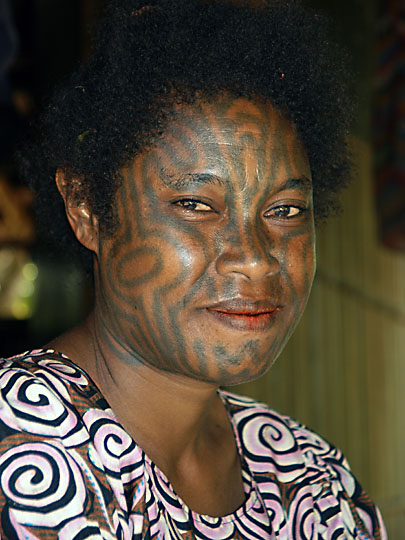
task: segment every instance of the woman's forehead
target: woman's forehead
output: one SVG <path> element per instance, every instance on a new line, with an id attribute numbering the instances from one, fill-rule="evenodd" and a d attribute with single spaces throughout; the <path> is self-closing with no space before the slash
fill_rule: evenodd
<path id="1" fill-rule="evenodd" d="M 156 140 L 152 148 L 141 157 L 142 161 L 146 161 L 174 174 L 182 168 L 186 172 L 197 172 L 202 166 L 221 175 L 225 167 L 229 173 L 229 168 L 236 165 L 246 167 L 267 166 L 276 162 L 287 163 L 301 170 L 301 174 L 309 176 L 307 156 L 292 122 L 269 102 L 244 98 L 231 98 L 227 96 L 212 101 L 200 101 L 194 104 L 178 105 L 166 125 L 160 138 Z"/>
<path id="2" fill-rule="evenodd" d="M 286 144 L 293 146 L 299 151 L 304 148 L 294 126 L 287 115 L 276 108 L 271 102 L 253 98 L 237 97 L 222 95 L 214 99 L 200 99 L 191 104 L 176 104 L 168 115 L 159 135 L 152 144 L 152 148 L 159 149 L 167 149 L 171 146 L 176 147 L 179 153 L 196 150 L 214 152 L 222 147 L 232 149 L 237 152 L 243 147 L 251 146 L 258 150 L 284 148 Z"/>
<path id="3" fill-rule="evenodd" d="M 176 105 L 164 131 L 169 134 L 181 127 L 191 128 L 202 136 L 209 137 L 212 131 L 220 131 L 236 135 L 241 132 L 247 131 L 253 134 L 264 135 L 277 125 L 278 129 L 288 132 L 295 132 L 294 127 L 285 114 L 281 113 L 270 101 L 265 101 L 253 98 L 235 97 L 224 95 L 215 99 L 205 100 L 201 99 L 192 104 L 184 104 Z"/>
<path id="4" fill-rule="evenodd" d="M 307 156 L 291 121 L 270 103 L 243 98 L 226 98 L 210 101 L 201 101 L 194 104 L 178 105 L 162 133 L 153 146 L 135 159 L 136 178 L 141 182 L 180 186 L 190 183 L 190 179 L 198 177 L 198 185 L 202 184 L 202 176 L 219 185 L 252 185 L 258 182 L 265 189 L 275 182 L 280 184 L 292 178 L 312 178 Z"/>

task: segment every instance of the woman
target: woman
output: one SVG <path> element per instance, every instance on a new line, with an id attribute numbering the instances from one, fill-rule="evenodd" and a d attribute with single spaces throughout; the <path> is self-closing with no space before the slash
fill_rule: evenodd
<path id="1" fill-rule="evenodd" d="M 55 96 L 40 124 L 41 143 L 33 146 L 25 168 L 50 216 L 59 239 L 68 240 L 67 223 L 93 264 L 95 303 L 90 318 L 46 347 L 4 361 L 1 379 L 3 395 L 0 466 L 1 534 L 6 538 L 150 538 L 156 539 L 385 538 L 380 515 L 354 478 L 342 454 L 308 429 L 256 402 L 219 390 L 219 386 L 236 384 L 262 375 L 273 363 L 296 326 L 307 301 L 314 274 L 314 217 L 323 217 L 347 174 L 347 158 L 344 145 L 350 108 L 342 80 L 343 66 L 326 39 L 321 18 L 294 2 L 268 2 L 259 8 L 236 6 L 226 2 L 157 0 L 147 5 L 137 0 L 112 3 L 96 35 L 94 55 Z M 54 197 L 65 206 L 67 222 L 55 214 Z"/>

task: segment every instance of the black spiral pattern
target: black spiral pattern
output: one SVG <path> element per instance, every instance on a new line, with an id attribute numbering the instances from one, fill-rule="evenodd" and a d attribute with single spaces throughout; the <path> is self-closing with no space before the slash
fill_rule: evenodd
<path id="1" fill-rule="evenodd" d="M 89 409 L 83 416 L 83 420 L 97 453 L 98 462 L 102 464 L 103 469 L 110 477 L 117 478 L 121 478 L 123 472 L 130 475 L 137 467 L 140 457 L 140 449 L 136 446 L 134 441 L 109 412 L 96 409 Z"/>
<path id="2" fill-rule="evenodd" d="M 7 503 L 15 519 L 22 525 L 41 526 L 45 521 L 48 527 L 58 527 L 66 520 L 74 517 L 82 512 L 86 505 L 87 495 L 81 470 L 76 462 L 58 444 L 36 443 L 25 443 L 6 451 L 0 458 L 0 487 Z"/>
<path id="3" fill-rule="evenodd" d="M 88 440 L 88 435 L 79 422 L 77 415 L 66 403 L 66 397 L 70 399 L 64 383 L 58 379 L 52 382 L 43 377 L 41 370 L 34 375 L 20 370 L 11 368 L 0 376 L 0 386 L 3 398 L 13 414 L 0 415 L 1 420 L 12 428 L 47 437 L 59 438 L 65 440 L 65 446 L 76 446 L 82 444 Z"/>

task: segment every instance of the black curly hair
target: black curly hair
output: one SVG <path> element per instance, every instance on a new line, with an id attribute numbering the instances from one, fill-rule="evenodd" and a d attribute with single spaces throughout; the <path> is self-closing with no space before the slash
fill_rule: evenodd
<path id="1" fill-rule="evenodd" d="M 301 5 L 300 0 L 264 0 L 258 7 L 222 0 L 111 0 L 94 34 L 92 56 L 55 94 L 39 120 L 36 133 L 19 157 L 23 174 L 36 193 L 42 216 L 47 219 L 46 229 L 51 231 L 59 246 L 76 243 L 65 216 L 62 199 L 55 186 L 55 172 L 60 167 L 71 180 L 75 197 L 89 204 L 105 232 L 114 233 L 112 202 L 115 191 L 120 183 L 120 169 L 164 131 L 164 123 L 177 103 L 192 103 L 200 94 L 209 99 L 226 92 L 236 96 L 265 98 L 289 115 L 302 139 L 309 157 L 313 178 L 315 213 L 318 220 L 336 208 L 336 194 L 347 181 L 350 160 L 346 142 L 351 117 L 353 100 L 348 91 L 348 75 L 346 57 L 329 38 L 327 21 L 317 12 Z"/>

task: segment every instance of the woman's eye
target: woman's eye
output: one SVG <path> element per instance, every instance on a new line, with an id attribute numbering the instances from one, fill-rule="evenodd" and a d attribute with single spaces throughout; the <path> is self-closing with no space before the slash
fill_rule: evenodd
<path id="1" fill-rule="evenodd" d="M 189 199 L 182 199 L 180 200 L 175 202 L 174 204 L 183 208 L 187 210 L 198 212 L 211 212 L 212 208 L 207 204 L 197 200 Z"/>
<path id="2" fill-rule="evenodd" d="M 305 208 L 293 205 L 280 205 L 266 212 L 265 217 L 276 217 L 285 219 L 289 219 L 297 216 L 303 214 L 306 210 Z"/>

